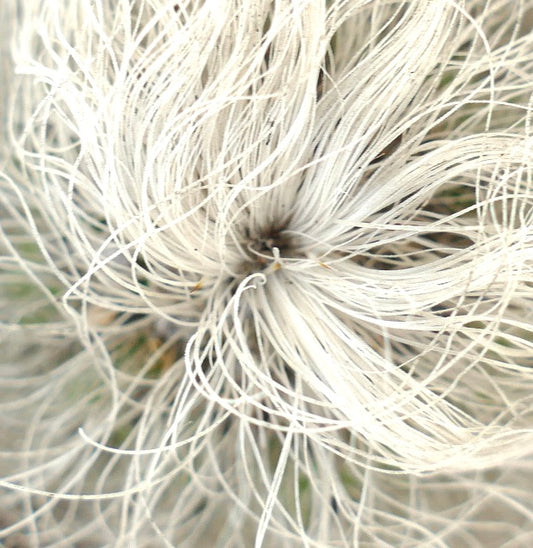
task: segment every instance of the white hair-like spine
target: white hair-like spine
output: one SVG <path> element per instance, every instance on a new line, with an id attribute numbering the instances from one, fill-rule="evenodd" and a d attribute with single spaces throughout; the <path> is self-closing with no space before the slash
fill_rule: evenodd
<path id="1" fill-rule="evenodd" d="M 516 539 L 525 546 L 533 536 L 533 513 L 523 479 L 531 476 L 533 384 L 533 191 L 532 186 L 533 4 L 531 0 L 412 1 L 350 0 L 8 1 L 4 28 L 12 22 L 11 60 L 3 60 L 9 104 L 0 157 L 0 311 L 3 357 L 0 474 L 3 538 L 33 546 L 220 546 L 487 545 L 487 527 L 501 544 Z"/>

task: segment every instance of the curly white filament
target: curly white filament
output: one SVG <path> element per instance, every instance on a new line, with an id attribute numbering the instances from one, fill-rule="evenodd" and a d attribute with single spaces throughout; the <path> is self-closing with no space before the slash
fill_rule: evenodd
<path id="1" fill-rule="evenodd" d="M 0 308 L 1 380 L 0 535 L 7 543 L 34 546 L 378 546 L 527 545 L 533 542 L 533 510 L 526 487 L 532 473 L 533 423 L 533 0 L 323 0 L 115 0 L 33 1 L 7 0 L 2 9 L 2 138 L 0 150 Z"/>

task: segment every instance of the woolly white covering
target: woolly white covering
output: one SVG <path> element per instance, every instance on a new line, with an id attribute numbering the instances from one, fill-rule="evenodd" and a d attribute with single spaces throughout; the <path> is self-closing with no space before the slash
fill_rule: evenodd
<path id="1" fill-rule="evenodd" d="M 2 146 L 0 315 L 2 322 L 0 497 L 2 537 L 16 546 L 480 546 L 527 546 L 533 544 L 532 472 L 533 432 L 533 117 L 533 0 L 329 0 L 109 0 L 4 0 L 12 61 L 3 60 L 10 103 Z"/>

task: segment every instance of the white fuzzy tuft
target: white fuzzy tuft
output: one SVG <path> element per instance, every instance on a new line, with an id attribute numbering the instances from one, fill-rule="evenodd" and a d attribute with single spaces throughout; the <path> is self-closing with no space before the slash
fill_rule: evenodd
<path id="1" fill-rule="evenodd" d="M 533 509 L 527 487 L 533 472 L 533 0 L 71 0 L 6 0 L 2 22 L 3 115 L 0 185 L 0 276 L 1 364 L 0 536 L 11 546 L 229 547 L 432 546 L 527 546 L 533 543 Z"/>

